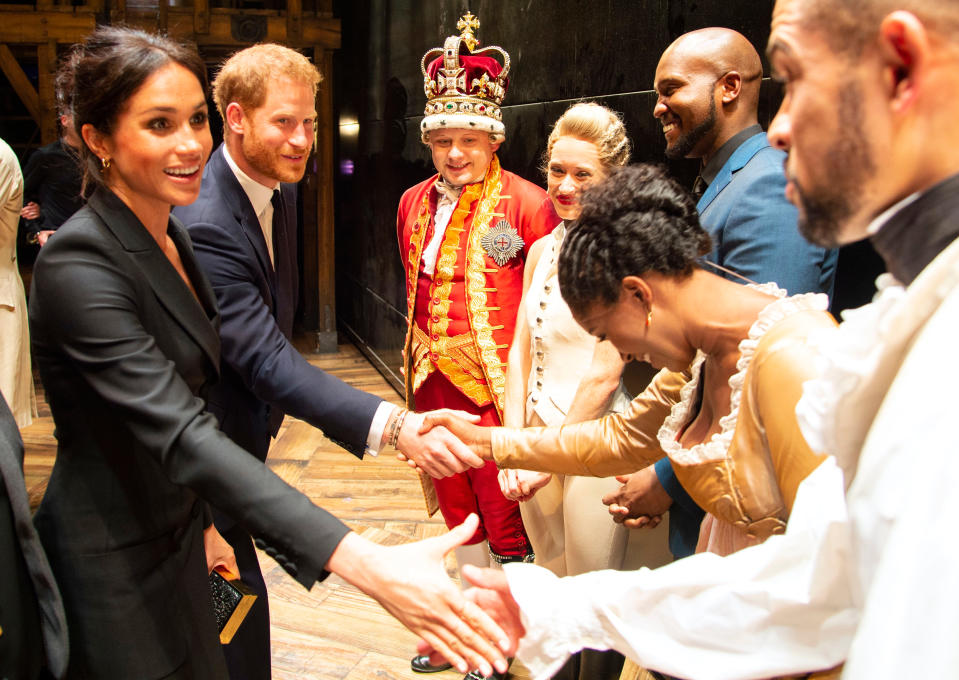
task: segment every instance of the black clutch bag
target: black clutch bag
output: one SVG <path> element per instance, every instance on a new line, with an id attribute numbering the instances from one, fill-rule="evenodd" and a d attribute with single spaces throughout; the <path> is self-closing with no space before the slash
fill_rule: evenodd
<path id="1" fill-rule="evenodd" d="M 229 644 L 257 597 L 245 583 L 238 579 L 230 579 L 231 573 L 217 566 L 210 574 L 210 582 L 213 608 L 219 631 L 219 637 L 221 644 Z"/>

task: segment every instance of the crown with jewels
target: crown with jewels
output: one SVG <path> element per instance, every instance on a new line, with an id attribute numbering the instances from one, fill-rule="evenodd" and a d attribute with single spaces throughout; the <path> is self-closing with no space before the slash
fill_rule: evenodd
<path id="1" fill-rule="evenodd" d="M 433 48 L 424 55 L 421 65 L 427 102 L 421 128 L 423 133 L 442 128 L 475 129 L 505 135 L 500 106 L 506 93 L 510 63 L 509 55 L 499 46 L 491 46 L 475 51 L 479 42 L 474 35 L 480 25 L 479 19 L 468 12 L 456 23 L 461 35 L 447 37 L 442 48 Z M 488 54 L 498 52 L 502 59 L 502 63 Z"/>

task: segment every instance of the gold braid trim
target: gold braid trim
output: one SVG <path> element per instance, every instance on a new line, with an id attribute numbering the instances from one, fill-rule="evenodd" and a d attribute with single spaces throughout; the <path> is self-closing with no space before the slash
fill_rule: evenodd
<path id="1" fill-rule="evenodd" d="M 426 190 L 417 220 L 416 225 L 410 237 L 410 246 L 407 263 L 408 331 L 404 344 L 405 352 L 405 371 L 406 403 L 408 408 L 413 408 L 414 378 L 412 374 L 416 365 L 412 350 L 415 304 L 418 285 L 418 270 L 426 233 L 430 219 L 430 195 L 433 187 L 432 183 Z M 432 369 L 432 364 L 427 364 L 425 372 L 422 376 L 418 376 L 421 383 Z M 438 179 L 438 175 L 433 179 L 433 184 Z"/>
<path id="2" fill-rule="evenodd" d="M 467 253 L 466 274 L 466 289 L 469 317 L 480 355 L 480 361 L 486 375 L 487 389 L 491 394 L 501 420 L 504 406 L 505 374 L 492 333 L 487 305 L 487 289 L 485 272 L 487 268 L 485 252 L 480 242 L 489 229 L 496 208 L 501 199 L 501 176 L 498 158 L 494 153 L 483 188 L 483 193 L 473 219 Z"/>
<path id="3" fill-rule="evenodd" d="M 433 306 L 432 313 L 440 319 L 430 327 L 432 334 L 439 337 L 431 343 L 437 356 L 436 363 L 438 369 L 465 395 L 480 407 L 492 402 L 492 397 L 483 377 L 474 377 L 455 361 L 451 345 L 453 340 L 447 336 L 453 279 L 459 254 L 461 236 L 465 228 L 465 221 L 470 214 L 472 205 L 479 199 L 482 208 L 482 199 L 486 194 L 493 168 L 493 162 L 483 183 L 474 183 L 464 187 L 446 230 L 437 263 L 434 278 L 434 297 L 440 300 Z M 473 230 L 481 213 L 477 210 L 472 223 Z M 495 177 L 498 183 L 498 170 Z"/>

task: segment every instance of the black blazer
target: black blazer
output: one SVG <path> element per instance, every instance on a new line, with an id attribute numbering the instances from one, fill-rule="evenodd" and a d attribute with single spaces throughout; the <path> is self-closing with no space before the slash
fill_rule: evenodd
<path id="1" fill-rule="evenodd" d="M 219 361 L 218 317 L 213 292 L 197 264 L 185 228 L 171 217 L 168 232 L 198 295 L 199 303 L 134 214 L 113 194 L 101 188 L 43 249 L 34 270 L 29 308 L 33 349 L 56 425 L 58 454 L 46 495 L 35 520 L 63 594 L 71 634 L 71 676 L 137 679 L 187 676 L 219 678 L 226 675 L 212 618 L 201 531 L 210 522 L 206 501 L 228 512 L 245 529 L 269 542 L 283 564 L 306 587 L 327 575 L 323 567 L 348 529 L 222 435 L 202 399 L 216 380 Z"/>
<path id="2" fill-rule="evenodd" d="M 66 621 L 61 598 L 39 539 L 33 526 L 22 472 L 23 448 L 16 422 L 5 400 L 0 395 L 0 576 L 0 678 L 40 678 L 41 668 L 45 667 L 57 678 L 62 677 L 67 667 L 68 645 Z"/>
<path id="3" fill-rule="evenodd" d="M 274 209 L 274 269 L 260 225 L 248 198 L 225 159 L 222 146 L 212 154 L 204 172 L 200 195 L 192 205 L 177 207 L 173 214 L 187 226 L 200 266 L 212 284 L 221 316 L 221 381 L 209 392 L 209 408 L 217 417 L 225 434 L 262 460 L 266 458 L 270 437 L 275 435 L 285 412 L 323 430 L 326 436 L 359 457 L 363 456 L 370 425 L 381 399 L 354 388 L 308 363 L 289 341 L 292 334 L 298 279 L 295 185 L 281 184 L 281 205 Z"/>

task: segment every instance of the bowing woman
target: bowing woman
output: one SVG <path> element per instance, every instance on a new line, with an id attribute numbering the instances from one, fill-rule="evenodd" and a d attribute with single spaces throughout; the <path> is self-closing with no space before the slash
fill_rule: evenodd
<path id="1" fill-rule="evenodd" d="M 81 138 L 86 187 L 93 189 L 87 205 L 62 226 L 36 261 L 30 305 L 36 359 L 56 426 L 58 453 L 48 489 L 35 520 L 63 595 L 72 644 L 68 678 L 123 678 L 227 678 L 210 601 L 208 569 L 218 552 L 208 507 L 215 505 L 269 545 L 267 551 L 306 588 L 334 571 L 367 593 L 414 631 L 436 640 L 460 667 L 505 668 L 505 660 L 487 639 L 500 640 L 503 634 L 476 606 L 465 603 L 442 569 L 442 554 L 474 534 L 475 518 L 430 543 L 385 548 L 363 540 L 230 441 L 205 411 L 204 395 L 217 377 L 219 361 L 218 317 L 213 292 L 198 267 L 185 228 L 170 215 L 171 206 L 188 204 L 198 196 L 203 168 L 212 146 L 207 120 L 205 64 L 194 51 L 167 39 L 124 28 L 100 28 L 74 49 L 69 62 L 75 81 L 71 108 Z"/>

